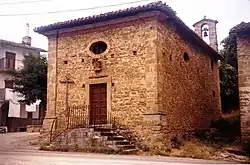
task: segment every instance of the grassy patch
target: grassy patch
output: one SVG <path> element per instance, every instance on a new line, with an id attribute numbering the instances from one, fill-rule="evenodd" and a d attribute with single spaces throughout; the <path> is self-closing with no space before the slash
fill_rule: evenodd
<path id="1" fill-rule="evenodd" d="M 212 146 L 207 145 L 203 143 L 198 140 L 193 139 L 193 140 L 183 142 L 183 145 L 178 149 L 173 149 L 171 150 L 171 154 L 172 156 L 185 157 L 189 157 L 203 159 L 209 159 L 216 154 L 219 150 L 216 148 L 215 148 Z"/>
<path id="2" fill-rule="evenodd" d="M 250 142 L 244 142 L 242 145 L 242 150 L 246 152 L 246 153 L 250 155 Z"/>

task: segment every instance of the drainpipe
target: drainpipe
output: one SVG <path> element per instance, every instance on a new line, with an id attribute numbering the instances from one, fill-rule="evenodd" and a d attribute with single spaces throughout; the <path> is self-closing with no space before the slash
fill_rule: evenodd
<path id="1" fill-rule="evenodd" d="M 54 114 L 56 118 L 57 112 L 57 91 L 58 77 L 58 44 L 59 32 L 57 29 L 56 34 L 56 58 L 55 56 L 56 60 L 56 77 L 55 92 L 55 107 L 54 105 L 55 109 L 55 114 Z"/>

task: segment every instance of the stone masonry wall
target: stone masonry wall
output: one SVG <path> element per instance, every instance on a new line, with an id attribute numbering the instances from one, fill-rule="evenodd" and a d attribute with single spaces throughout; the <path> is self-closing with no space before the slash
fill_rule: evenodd
<path id="1" fill-rule="evenodd" d="M 74 129 L 68 132 L 62 133 L 53 143 L 53 144 L 56 148 L 60 148 L 66 146 L 70 148 L 81 149 L 91 148 L 95 148 L 99 147 L 99 148 L 103 147 L 103 148 L 107 146 L 107 137 L 102 137 L 100 134 L 100 132 L 96 132 L 95 133 L 94 128 L 77 128 L 79 129 Z"/>
<path id="2" fill-rule="evenodd" d="M 158 61 L 158 89 L 159 111 L 166 115 L 166 122 L 162 129 L 172 135 L 180 135 L 191 130 L 205 128 L 209 128 L 211 119 L 216 119 L 221 112 L 220 103 L 219 72 L 217 59 L 213 59 L 207 54 L 197 48 L 196 49 L 181 38 L 174 32 L 174 29 L 160 23 L 158 23 L 158 55 L 157 53 Z M 190 60 L 185 61 L 184 56 L 185 51 L 188 55 Z"/>
<path id="3" fill-rule="evenodd" d="M 241 130 L 242 140 L 245 141 L 249 141 L 250 139 L 250 35 L 246 36 L 237 36 L 237 48 L 238 68 L 238 72 L 239 92 L 240 105 L 241 117 Z"/>

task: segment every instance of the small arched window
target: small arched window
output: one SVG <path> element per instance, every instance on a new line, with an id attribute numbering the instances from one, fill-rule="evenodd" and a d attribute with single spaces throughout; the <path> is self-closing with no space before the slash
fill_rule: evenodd
<path id="1" fill-rule="evenodd" d="M 191 59 L 190 58 L 187 52 L 185 52 L 183 56 L 185 62 L 187 62 Z"/>
<path id="2" fill-rule="evenodd" d="M 211 60 L 211 69 L 213 72 L 214 68 L 214 62 L 215 61 Z"/>
<path id="3" fill-rule="evenodd" d="M 106 51 L 107 47 L 107 44 L 105 42 L 101 41 L 98 41 L 94 43 L 90 46 L 89 50 L 90 48 L 90 51 L 94 53 L 95 54 L 100 54 Z"/>
<path id="4" fill-rule="evenodd" d="M 215 97 L 215 91 L 213 89 L 212 92 L 213 97 Z"/>

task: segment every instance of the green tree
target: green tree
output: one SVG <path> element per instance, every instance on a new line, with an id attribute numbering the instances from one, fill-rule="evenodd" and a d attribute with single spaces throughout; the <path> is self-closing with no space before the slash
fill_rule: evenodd
<path id="1" fill-rule="evenodd" d="M 24 58 L 22 62 L 23 63 L 23 67 L 19 69 L 15 70 L 7 70 L 6 72 L 9 74 L 13 76 L 13 82 L 14 84 L 13 91 L 16 92 L 20 93 L 24 98 L 24 102 L 29 105 L 30 104 L 36 102 L 37 100 L 41 100 L 41 104 L 40 104 L 42 109 L 45 110 L 46 105 L 47 85 L 47 61 L 46 57 L 39 54 L 27 54 L 29 55 L 24 55 Z"/>
<path id="2" fill-rule="evenodd" d="M 220 66 L 220 82 L 221 98 L 222 108 L 223 112 L 230 112 L 231 109 L 240 107 L 239 106 L 239 102 L 238 83 L 238 72 L 237 51 L 237 47 L 236 36 L 232 34 L 229 35 L 229 36 L 224 39 L 221 43 L 223 47 L 223 48 L 220 52 L 224 59 Z"/>
<path id="3" fill-rule="evenodd" d="M 231 34 L 223 40 L 222 39 L 221 43 L 223 47 L 223 48 L 220 52 L 220 53 L 223 57 L 224 58 L 226 63 L 229 64 L 236 69 L 236 71 L 238 70 L 237 53 L 237 45 L 236 36 L 235 34 Z"/>
<path id="4" fill-rule="evenodd" d="M 238 86 L 236 82 L 237 82 L 237 74 L 236 69 L 229 64 L 222 62 L 220 66 L 220 83 L 221 97 L 222 109 L 225 113 L 229 111 L 233 108 L 235 108 L 239 106 L 238 95 Z"/>

